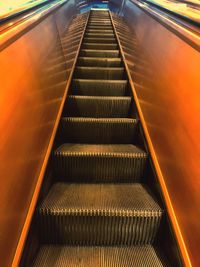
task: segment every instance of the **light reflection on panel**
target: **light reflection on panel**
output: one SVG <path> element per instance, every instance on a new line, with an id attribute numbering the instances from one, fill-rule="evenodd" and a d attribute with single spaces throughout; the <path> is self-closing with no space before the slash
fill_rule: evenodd
<path id="1" fill-rule="evenodd" d="M 87 19 L 85 14 L 78 19 L 74 19 L 76 26 L 80 28 L 77 30 L 73 25 L 69 25 L 69 36 L 66 28 L 76 11 L 74 3 L 70 1 L 71 2 L 64 6 L 54 14 L 48 17 L 30 31 L 9 46 L 0 53 L 0 81 L 1 85 L 0 96 L 0 129 L 1 133 L 0 154 L 1 190 L 0 199 L 0 266 L 10 266 L 13 259 L 16 248 L 33 194 L 49 143 L 64 93 L 69 76 L 84 27 L 84 21 Z M 63 34 L 61 39 L 59 38 L 58 29 L 60 34 Z"/>
<path id="2" fill-rule="evenodd" d="M 118 22 L 119 36 L 123 44 L 126 58 L 135 87 L 139 101 L 146 124 L 165 182 L 187 250 L 193 267 L 200 267 L 199 246 L 200 239 L 199 224 L 200 210 L 199 206 L 200 200 L 200 167 L 199 163 L 200 157 L 200 149 L 199 140 L 200 126 L 199 121 L 200 111 L 199 92 L 200 78 L 199 74 L 200 64 L 200 53 L 184 41 L 148 15 L 135 5 L 127 1 L 123 11 L 127 22 L 133 30 L 131 38 L 122 27 L 122 23 Z M 139 46 L 141 49 L 137 50 Z"/>

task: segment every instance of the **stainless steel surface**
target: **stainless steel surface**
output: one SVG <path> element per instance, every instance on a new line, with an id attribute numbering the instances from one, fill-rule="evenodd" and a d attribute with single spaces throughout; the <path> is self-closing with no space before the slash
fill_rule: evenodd
<path id="1" fill-rule="evenodd" d="M 156 202 L 148 191 L 140 184 L 81 184 L 56 183 L 52 187 L 48 195 L 38 209 L 38 217 L 42 243 L 55 244 L 63 244 L 97 246 L 112 246 L 121 245 L 125 246 L 144 245 L 152 244 L 155 238 L 160 225 L 163 211 Z M 82 181 L 86 181 L 84 178 Z"/>
<path id="2" fill-rule="evenodd" d="M 77 34 L 73 37 L 73 27 L 69 26 L 72 39 L 68 39 L 66 29 L 76 12 L 74 2 L 70 2 L 43 20 L 21 37 L 1 51 L 0 58 L 1 77 L 0 108 L 1 118 L 0 122 L 1 138 L 0 169 L 1 174 L 0 213 L 0 266 L 11 266 L 15 254 L 13 266 L 17 266 L 26 236 L 33 211 L 37 200 L 37 196 L 42 180 L 42 174 L 48 159 L 47 155 L 53 132 L 61 104 L 66 90 L 66 86 L 77 50 L 78 46 L 73 44 L 71 55 L 63 53 L 61 47 L 70 47 L 75 37 L 80 42 L 86 18 L 84 14 L 74 21 L 82 27 Z M 65 78 L 59 77 L 54 80 L 50 74 L 65 70 Z M 59 34 L 65 33 L 65 42 L 61 44 L 59 40 Z M 52 67 L 52 62 L 56 63 L 56 68 Z"/>
<path id="3" fill-rule="evenodd" d="M 140 142 L 133 132 L 139 122 L 136 118 L 136 114 L 131 111 L 136 107 L 130 87 L 131 83 L 123 61 L 122 67 L 95 67 L 81 66 L 80 61 L 77 60 L 78 67 L 74 67 L 73 77 L 76 81 L 85 80 L 87 85 L 91 82 L 91 92 L 95 92 L 96 81 L 100 91 L 101 87 L 100 82 L 104 81 L 101 96 L 91 95 L 74 95 L 79 91 L 73 81 L 69 89 L 59 129 L 53 148 L 51 160 L 48 167 L 52 177 L 50 182 L 47 174 L 45 184 L 49 183 L 48 190 L 44 184 L 32 226 L 39 229 L 38 237 L 41 242 L 49 247 L 48 251 L 51 255 L 45 255 L 45 250 L 41 249 L 39 254 L 35 253 L 35 264 L 42 266 L 49 263 L 50 258 L 54 264 L 74 265 L 77 261 L 73 250 L 70 259 L 67 251 L 65 251 L 65 245 L 83 246 L 87 244 L 88 248 L 83 247 L 84 253 L 79 259 L 81 265 L 85 265 L 85 256 L 93 246 L 104 245 L 100 253 L 108 252 L 107 260 L 110 265 L 109 255 L 113 255 L 107 246 L 117 247 L 119 255 L 124 246 L 127 260 L 129 256 L 128 245 L 132 256 L 134 256 L 133 264 L 147 265 L 158 266 L 168 266 L 167 260 L 160 257 L 160 252 L 154 249 L 146 251 L 146 260 L 144 256 L 144 245 L 151 245 L 156 246 L 160 236 L 170 235 L 170 231 L 165 232 L 164 221 L 162 203 L 152 186 L 148 182 L 148 175 L 154 176 L 149 171 L 150 167 L 148 153 L 142 140 L 140 131 Z M 87 27 L 96 15 L 99 25 L 101 25 L 102 18 L 106 18 L 113 24 L 109 11 L 98 11 L 92 10 L 89 17 Z M 56 262 L 54 256 L 56 252 L 55 246 L 51 249 L 52 244 L 63 245 L 64 253 Z M 124 93 L 130 96 L 113 93 L 116 96 L 107 96 L 106 87 L 115 92 L 116 88 L 125 87 Z M 115 115 L 113 119 L 113 102 L 118 102 L 118 107 L 121 114 L 126 110 L 125 117 L 119 118 Z M 125 261 L 118 255 L 120 266 L 130 266 L 130 260 Z M 106 74 L 112 70 L 114 74 L 114 83 L 107 79 Z M 90 51 L 102 52 L 101 48 L 94 47 Z M 83 40 L 79 55 L 82 57 L 82 51 L 85 41 L 83 36 Z M 96 254 L 96 262 L 101 261 L 101 255 Z M 159 249 L 167 256 L 166 252 L 159 244 Z M 85 117 L 83 113 L 91 113 L 91 117 Z M 76 113 L 75 117 L 69 115 L 69 111 Z M 75 108 L 69 107 L 72 99 Z M 114 258 L 112 264 L 117 265 L 118 261 Z M 104 112 L 109 118 L 101 117 Z M 82 108 L 78 104 L 78 100 L 82 102 Z M 118 57 L 122 58 L 122 54 L 118 52 Z M 104 260 L 101 266 L 107 266 Z M 96 111 L 94 114 L 94 104 L 96 104 Z M 126 105 L 120 107 L 120 102 Z M 86 32 L 87 36 L 94 35 Z M 118 38 L 115 43 L 119 46 Z M 139 255 L 135 256 L 137 250 Z M 63 258 L 67 259 L 65 264 Z M 106 112 L 103 110 L 108 107 Z"/>
<path id="4" fill-rule="evenodd" d="M 160 181 L 165 197 L 180 247 L 186 266 L 200 266 L 199 247 L 200 238 L 199 223 L 200 212 L 199 207 L 200 186 L 198 178 L 200 174 L 199 162 L 200 148 L 198 139 L 200 131 L 198 119 L 200 113 L 199 96 L 199 90 L 200 78 L 199 74 L 200 64 L 200 55 L 198 51 L 172 32 L 130 1 L 126 1 L 123 11 L 126 21 L 131 30 L 126 27 L 123 22 L 116 18 L 116 25 L 125 55 L 126 61 L 135 86 L 135 90 L 146 130 L 154 156 Z"/>
<path id="5" fill-rule="evenodd" d="M 34 267 L 41 267 L 41 263 L 43 267 L 54 267 L 55 265 L 59 267 L 64 266 L 67 261 L 69 267 L 75 267 L 80 266 L 80 262 L 82 267 L 109 267 L 113 266 L 118 267 L 124 266 L 131 267 L 139 267 L 143 266 L 148 267 L 169 267 L 165 260 L 158 252 L 158 251 L 151 246 L 129 247 L 81 247 L 59 246 L 44 246 L 39 250 L 39 255 L 35 264 L 34 263 Z"/>

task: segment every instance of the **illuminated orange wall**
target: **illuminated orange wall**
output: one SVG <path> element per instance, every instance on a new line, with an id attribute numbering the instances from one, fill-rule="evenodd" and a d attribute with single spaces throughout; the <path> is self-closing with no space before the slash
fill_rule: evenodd
<path id="1" fill-rule="evenodd" d="M 199 251 L 200 247 L 200 226 L 199 222 L 200 214 L 200 141 L 199 143 L 200 132 L 200 53 L 173 33 L 169 31 L 166 27 L 160 24 L 153 18 L 149 16 L 134 4 L 127 0 L 123 13 L 130 27 L 134 29 L 141 48 L 140 53 L 134 51 L 134 45 L 132 45 L 132 54 L 137 53 L 137 58 L 128 56 L 130 61 L 136 65 L 131 67 L 131 72 L 135 85 L 136 91 L 149 134 L 158 160 L 177 219 L 193 267 L 200 267 L 200 261 Z"/>
<path id="2" fill-rule="evenodd" d="M 1 177 L 0 184 L 0 266 L 5 267 L 10 267 L 13 259 L 16 248 L 25 220 L 36 183 L 39 176 L 58 112 L 65 89 L 65 85 L 49 90 L 46 85 L 46 77 L 43 71 L 46 62 L 58 38 L 58 32 L 63 33 L 76 11 L 74 2 L 71 1 L 46 18 L 32 29 L 0 52 L 0 130 L 1 134 L 0 145 L 0 173 Z"/>

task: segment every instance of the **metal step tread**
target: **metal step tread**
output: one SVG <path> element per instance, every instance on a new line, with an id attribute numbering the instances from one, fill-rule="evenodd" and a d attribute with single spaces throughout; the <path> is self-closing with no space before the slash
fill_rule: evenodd
<path id="1" fill-rule="evenodd" d="M 138 120 L 137 119 L 127 118 L 96 118 L 90 117 L 92 118 L 86 117 L 62 117 L 61 119 L 63 123 L 89 123 L 106 124 L 110 123 L 115 124 L 136 124 Z"/>
<path id="2" fill-rule="evenodd" d="M 93 32 L 96 33 L 112 33 L 115 31 L 112 29 L 95 29 L 87 28 L 86 31 L 88 33 L 92 32 L 91 33 Z"/>
<path id="3" fill-rule="evenodd" d="M 104 32 L 106 33 L 102 32 L 98 33 L 99 32 L 87 32 L 86 31 L 85 36 L 89 37 L 87 36 L 94 36 L 109 37 L 115 37 L 114 31 L 113 33 L 108 33 Z"/>
<path id="4" fill-rule="evenodd" d="M 94 79 L 73 79 L 73 82 L 76 83 L 82 83 L 86 84 L 87 82 L 87 84 L 91 83 L 93 85 L 102 84 L 102 83 L 108 85 L 106 84 L 110 84 L 111 86 L 116 84 L 127 85 L 127 80 L 110 80 Z"/>
<path id="5" fill-rule="evenodd" d="M 136 139 L 137 129 L 137 120 L 129 118 L 100 118 L 78 117 L 63 117 L 61 120 L 61 125 L 62 141 L 77 143 L 83 143 L 114 144 L 118 143 L 123 144 L 133 143 Z"/>
<path id="6" fill-rule="evenodd" d="M 80 54 L 80 56 L 93 57 L 119 57 L 120 54 L 119 50 L 109 50 L 93 49 L 81 49 Z"/>
<path id="7" fill-rule="evenodd" d="M 112 22 L 107 20 L 108 21 L 100 20 L 92 19 L 94 20 L 90 20 L 88 24 L 90 26 L 91 25 L 95 25 L 100 26 L 107 25 L 112 26 Z"/>
<path id="8" fill-rule="evenodd" d="M 93 51 L 100 52 L 104 52 L 102 53 L 108 52 L 108 53 L 112 52 L 115 53 L 119 52 L 119 49 L 110 50 L 96 49 L 81 49 L 81 51 L 86 51 L 91 52 L 89 51 L 95 52 Z"/>
<path id="9" fill-rule="evenodd" d="M 82 65 L 87 66 L 102 66 L 107 67 L 105 66 L 112 67 L 117 67 L 121 66 L 122 61 L 121 58 L 112 58 L 106 57 L 108 58 L 96 57 L 79 57 L 78 60 L 78 66 Z"/>
<path id="10" fill-rule="evenodd" d="M 94 18 L 90 18 L 89 23 L 89 24 L 93 22 L 96 22 L 101 24 L 101 23 L 105 24 L 103 23 L 110 23 L 111 25 L 111 20 L 108 18 L 98 18 L 92 17 Z"/>
<path id="11" fill-rule="evenodd" d="M 107 39 L 103 38 L 97 38 L 99 37 L 95 38 L 86 37 L 82 40 L 85 40 L 83 41 L 88 43 L 91 42 L 106 43 L 116 43 L 116 39 L 114 38 L 105 38 Z"/>
<path id="12" fill-rule="evenodd" d="M 100 25 L 92 26 L 89 24 L 88 23 L 87 29 L 109 29 L 113 30 L 113 26 L 111 25 L 108 26 L 104 25 Z"/>
<path id="13" fill-rule="evenodd" d="M 109 17 L 95 17 L 91 16 L 89 20 L 89 23 L 94 21 L 97 22 L 101 22 L 99 23 L 103 22 L 104 24 L 104 22 L 111 23 L 111 21 Z"/>
<path id="14" fill-rule="evenodd" d="M 131 101 L 132 97 L 128 96 L 90 96 L 74 95 L 70 95 L 67 97 L 71 99 L 88 100 L 92 100 L 96 102 L 97 100 L 110 101 L 129 101 L 127 102 Z M 62 84 L 64 84 L 63 82 Z"/>
<path id="15" fill-rule="evenodd" d="M 110 20 L 100 19 L 102 20 L 93 19 L 89 21 L 86 29 L 91 26 L 95 26 L 93 25 L 98 26 L 105 26 L 109 27 L 108 26 L 112 29 L 113 29 L 113 26 Z"/>
<path id="16" fill-rule="evenodd" d="M 65 181 L 70 181 L 83 183 L 86 182 L 93 183 L 102 182 L 106 183 L 127 182 L 135 182 L 140 181 L 144 174 L 146 166 L 148 155 L 145 151 L 138 147 L 131 144 L 103 144 L 65 143 L 55 149 L 53 158 L 54 164 L 54 169 L 56 177 L 60 180 Z"/>
<path id="17" fill-rule="evenodd" d="M 33 267 L 62 267 L 66 266 L 71 267 L 112 267 L 110 266 L 119 267 L 143 267 L 141 266 L 150 267 L 169 267 L 166 261 L 163 257 L 159 255 L 158 251 L 151 245 L 145 246 L 123 247 L 91 247 L 69 246 L 43 245 L 40 249 Z"/>
<path id="18" fill-rule="evenodd" d="M 117 96 L 102 96 L 96 95 L 98 96 L 91 95 L 93 96 L 87 95 L 81 95 L 80 88 L 78 91 L 80 95 L 69 95 L 67 99 L 67 105 L 66 105 L 64 114 L 68 116 L 74 117 L 80 117 L 111 118 L 128 117 L 132 99 L 131 97 Z M 89 92 L 94 93 L 91 91 L 81 90 L 88 93 Z"/>
<path id="19" fill-rule="evenodd" d="M 84 49 L 98 49 L 100 48 L 102 50 L 113 50 L 118 49 L 118 44 L 116 43 L 111 44 L 95 43 L 91 43 L 83 42 L 82 47 Z"/>
<path id="20" fill-rule="evenodd" d="M 125 72 L 124 67 L 105 67 L 97 66 L 99 67 L 93 66 L 76 66 L 74 76 L 76 78 L 84 78 L 89 79 L 87 78 L 96 79 L 116 80 L 123 79 L 124 77 Z"/>
<path id="21" fill-rule="evenodd" d="M 148 155 L 145 151 L 138 147 L 131 144 L 117 144 L 113 145 L 111 144 L 106 145 L 100 144 L 80 144 L 66 143 L 64 144 L 63 144 L 54 151 L 54 155 L 59 157 L 60 156 L 83 156 L 96 157 L 94 156 L 101 157 L 118 157 L 139 158 L 144 158 L 144 159 L 148 157 Z"/>
<path id="22" fill-rule="evenodd" d="M 129 183 L 123 184 L 91 184 L 55 183 L 50 190 L 47 196 L 38 208 L 38 214 L 42 241 L 50 243 L 60 243 L 82 245 L 123 245 L 150 244 L 153 242 L 159 227 L 163 212 L 159 205 L 148 190 L 141 184 L 137 183 L 133 184 Z"/>
<path id="23" fill-rule="evenodd" d="M 87 96 L 85 95 L 92 96 L 124 96 L 126 93 L 128 81 L 126 80 L 111 80 L 103 79 L 105 80 L 99 79 L 73 79 L 72 83 L 72 87 L 73 89 L 72 94 L 77 95 L 82 95 Z"/>
<path id="24" fill-rule="evenodd" d="M 59 213 L 65 215 L 78 215 L 87 216 L 91 215 L 95 216 L 109 216 L 150 217 L 156 216 L 157 217 L 161 217 L 163 212 L 159 205 L 145 187 L 141 183 L 115 184 L 81 184 L 55 183 L 50 190 L 47 196 L 40 206 L 39 211 L 42 215 L 43 213 L 52 214 Z"/>
<path id="25" fill-rule="evenodd" d="M 103 67 L 101 67 L 97 66 L 99 67 L 93 66 L 76 66 L 76 70 L 84 70 L 82 71 L 86 70 L 91 71 L 97 71 L 95 72 L 102 71 L 124 71 L 124 67 L 105 67 L 107 68 Z M 64 71 L 63 73 L 65 73 Z"/>

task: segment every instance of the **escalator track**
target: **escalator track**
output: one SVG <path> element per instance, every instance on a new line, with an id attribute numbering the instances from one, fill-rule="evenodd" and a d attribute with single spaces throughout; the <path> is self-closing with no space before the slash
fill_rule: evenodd
<path id="1" fill-rule="evenodd" d="M 113 26 L 110 14 L 107 10 L 91 10 L 90 13 L 66 102 L 64 107 L 59 129 L 59 145 L 55 147 L 52 156 L 54 175 L 54 182 L 48 194 L 39 204 L 36 210 L 36 214 L 40 235 L 40 248 L 34 262 L 33 267 L 49 266 L 114 266 L 155 267 L 170 266 L 163 253 L 155 245 L 155 241 L 162 232 L 161 221 L 165 211 L 162 206 L 145 183 L 149 156 L 147 151 L 140 141 L 139 120 L 135 112 L 134 102 L 119 46 Z"/>

